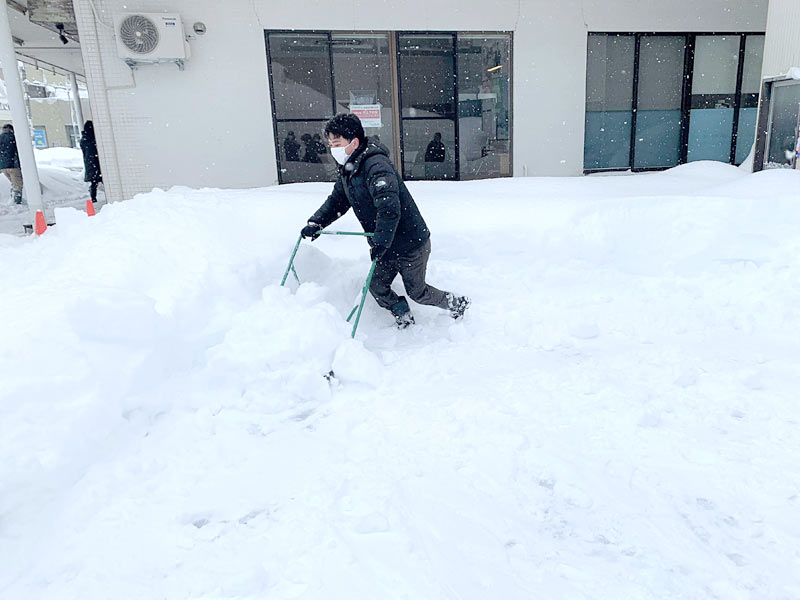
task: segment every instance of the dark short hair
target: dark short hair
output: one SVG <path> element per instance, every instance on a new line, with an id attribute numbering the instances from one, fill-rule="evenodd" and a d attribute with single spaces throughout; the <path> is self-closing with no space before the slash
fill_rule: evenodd
<path id="1" fill-rule="evenodd" d="M 326 138 L 330 135 L 339 136 L 349 141 L 358 138 L 361 145 L 366 142 L 366 136 L 359 117 L 353 114 L 343 113 L 335 116 L 327 122 L 324 131 Z"/>
<path id="2" fill-rule="evenodd" d="M 13 126 L 10 124 L 6 124 L 2 126 L 3 131 L 14 131 Z"/>

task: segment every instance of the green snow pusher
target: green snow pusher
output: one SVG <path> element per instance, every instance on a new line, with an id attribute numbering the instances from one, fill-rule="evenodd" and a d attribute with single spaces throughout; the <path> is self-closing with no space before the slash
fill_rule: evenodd
<path id="1" fill-rule="evenodd" d="M 373 260 L 366 279 L 362 292 L 360 302 L 354 306 L 347 319 L 348 324 L 355 314 L 355 319 L 352 330 L 351 337 L 355 338 L 356 333 L 361 314 L 376 266 L 377 260 Z M 299 277 L 294 267 L 294 260 L 300 244 L 302 240 L 302 235 L 300 235 L 295 245 L 281 283 L 283 287 L 291 271 L 298 283 L 300 283 Z M 326 235 L 346 235 L 372 237 L 374 233 L 359 232 L 331 231 L 321 230 L 317 234 Z"/>

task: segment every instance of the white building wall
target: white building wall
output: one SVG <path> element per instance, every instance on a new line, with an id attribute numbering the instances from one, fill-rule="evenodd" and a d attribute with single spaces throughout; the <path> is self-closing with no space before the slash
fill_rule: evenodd
<path id="1" fill-rule="evenodd" d="M 800 67 L 800 2 L 796 0 L 771 0 L 769 8 L 763 68 L 763 78 L 776 77 L 787 73 L 791 67 Z"/>
<path id="2" fill-rule="evenodd" d="M 207 24 L 207 34 L 191 41 L 192 56 L 182 73 L 173 65 L 143 66 L 133 76 L 117 54 L 112 28 L 98 24 L 88 0 L 75 0 L 101 155 L 107 169 L 118 165 L 119 176 L 106 178 L 114 199 L 128 198 L 138 192 L 174 185 L 221 187 L 251 187 L 278 183 L 263 29 L 376 30 L 513 31 L 513 146 L 515 175 L 576 175 L 582 173 L 585 90 L 586 36 L 588 31 L 765 31 L 767 11 L 766 0 L 499 0 L 490 3 L 476 0 L 309 0 L 281 4 L 270 0 L 169 0 L 98 0 L 94 2 L 104 23 L 112 24 L 118 12 L 173 12 L 181 15 L 188 31 L 196 20 Z"/>

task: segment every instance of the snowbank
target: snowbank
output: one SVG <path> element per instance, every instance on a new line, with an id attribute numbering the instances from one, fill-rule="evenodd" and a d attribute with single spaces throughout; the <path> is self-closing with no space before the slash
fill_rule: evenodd
<path id="1" fill-rule="evenodd" d="M 661 173 L 625 177 L 514 179 L 458 183 L 422 182 L 409 184 L 434 235 L 429 282 L 473 297 L 465 321 L 455 324 L 442 311 L 414 305 L 417 326 L 398 333 L 388 314 L 368 299 L 356 341 L 345 321 L 369 266 L 364 239 L 324 237 L 299 249 L 297 269 L 304 284 L 278 287 L 298 230 L 330 190 L 328 184 L 305 184 L 244 191 L 174 188 L 105 207 L 95 218 L 60 208 L 59 225 L 42 236 L 0 245 L 0 476 L 0 511 L 4 554 L 0 590 L 10 598 L 426 598 L 726 598 L 794 598 L 800 596 L 797 549 L 800 545 L 800 438 L 797 434 L 800 345 L 800 172 L 772 171 L 749 175 L 734 167 L 700 162 Z M 334 228 L 358 229 L 349 213 Z"/>
<path id="2" fill-rule="evenodd" d="M 89 196 L 89 184 L 83 181 L 83 163 L 81 150 L 68 148 L 51 148 L 42 150 L 34 150 L 42 189 L 42 198 L 48 220 L 52 220 L 56 207 L 71 207 L 83 209 Z M 3 241 L 4 234 L 19 235 L 24 233 L 23 224 L 32 222 L 28 204 L 16 205 L 12 201 L 10 182 L 6 177 L 0 175 L 0 246 L 14 242 Z M 98 194 L 99 204 L 104 204 L 104 195 L 102 191 Z M 27 193 L 24 188 L 23 195 L 27 199 Z"/>
<path id="3" fill-rule="evenodd" d="M 56 147 L 44 149 L 34 149 L 37 166 L 52 166 L 59 167 L 76 171 L 83 171 L 84 168 L 82 150 L 78 149 L 62 147 Z"/>

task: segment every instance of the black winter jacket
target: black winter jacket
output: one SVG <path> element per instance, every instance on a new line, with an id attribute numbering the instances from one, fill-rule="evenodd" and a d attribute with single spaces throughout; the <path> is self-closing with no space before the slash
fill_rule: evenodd
<path id="1" fill-rule="evenodd" d="M 369 244 L 387 247 L 390 253 L 401 255 L 420 247 L 429 239 L 430 233 L 410 193 L 389 158 L 388 149 L 372 141 L 359 147 L 344 166 L 339 167 L 339 175 L 332 192 L 325 202 L 309 220 L 320 225 L 324 228 L 340 217 L 352 207 L 365 232 L 375 233 Z"/>
<path id="2" fill-rule="evenodd" d="M 95 136 L 89 136 L 84 132 L 80 140 L 80 146 L 83 154 L 84 168 L 84 182 L 98 182 L 102 181 L 102 176 Z"/>
<path id="3" fill-rule="evenodd" d="M 10 131 L 7 131 L 0 134 L 0 169 L 15 168 L 20 168 L 19 158 L 14 133 Z"/>

